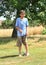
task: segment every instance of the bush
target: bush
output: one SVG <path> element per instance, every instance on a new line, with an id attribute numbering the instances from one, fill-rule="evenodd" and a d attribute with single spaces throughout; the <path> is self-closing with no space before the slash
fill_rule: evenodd
<path id="1" fill-rule="evenodd" d="M 2 28 L 12 28 L 13 26 L 13 21 L 12 21 L 8 19 L 6 20 L 2 23 Z"/>
<path id="2" fill-rule="evenodd" d="M 46 30 L 45 28 L 42 32 L 43 36 L 44 35 L 46 34 Z"/>

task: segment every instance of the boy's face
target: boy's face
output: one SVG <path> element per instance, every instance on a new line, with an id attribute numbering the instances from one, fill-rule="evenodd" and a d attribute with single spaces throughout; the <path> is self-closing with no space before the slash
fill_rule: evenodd
<path id="1" fill-rule="evenodd" d="M 25 13 L 20 13 L 20 17 L 22 18 L 25 17 Z"/>

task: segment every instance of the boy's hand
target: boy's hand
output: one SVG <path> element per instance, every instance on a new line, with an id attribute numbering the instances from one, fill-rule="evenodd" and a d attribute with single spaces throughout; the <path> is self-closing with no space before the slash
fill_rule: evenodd
<path id="1" fill-rule="evenodd" d="M 26 32 L 26 36 L 28 36 L 28 32 Z"/>
<path id="2" fill-rule="evenodd" d="M 17 30 L 22 33 L 22 30 L 18 27 L 16 27 Z"/>
<path id="3" fill-rule="evenodd" d="M 22 33 L 22 31 L 23 30 L 19 29 L 20 33 Z"/>

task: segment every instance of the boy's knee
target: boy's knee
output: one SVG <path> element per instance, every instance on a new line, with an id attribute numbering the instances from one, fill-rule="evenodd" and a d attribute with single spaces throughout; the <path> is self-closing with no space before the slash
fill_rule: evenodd
<path id="1" fill-rule="evenodd" d="M 25 45 L 27 45 L 27 43 L 25 42 L 22 43 Z"/>
<path id="2" fill-rule="evenodd" d="M 23 44 L 18 44 L 18 47 L 21 47 L 22 45 Z"/>

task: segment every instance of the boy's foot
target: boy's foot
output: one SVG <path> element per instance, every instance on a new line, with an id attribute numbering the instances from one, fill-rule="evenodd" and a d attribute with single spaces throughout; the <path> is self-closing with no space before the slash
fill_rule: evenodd
<path id="1" fill-rule="evenodd" d="M 20 55 L 19 53 L 19 57 L 22 57 L 21 53 Z"/>
<path id="2" fill-rule="evenodd" d="M 26 56 L 29 56 L 29 53 L 26 53 Z"/>
<path id="3" fill-rule="evenodd" d="M 29 56 L 29 53 L 24 53 L 23 56 Z"/>

